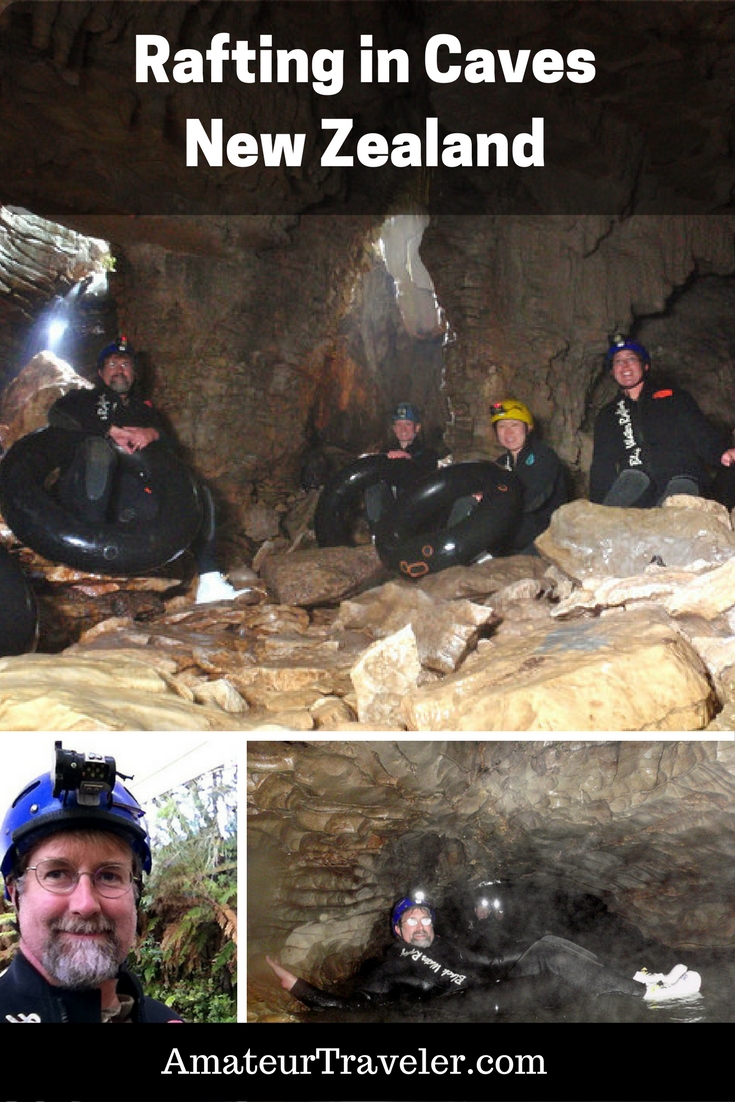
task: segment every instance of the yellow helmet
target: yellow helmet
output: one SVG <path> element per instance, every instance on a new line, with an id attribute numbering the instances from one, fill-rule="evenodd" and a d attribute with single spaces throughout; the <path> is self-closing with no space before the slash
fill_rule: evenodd
<path id="1" fill-rule="evenodd" d="M 526 424 L 531 431 L 534 426 L 533 416 L 527 406 L 515 399 L 508 399 L 503 401 L 493 403 L 491 406 L 491 422 L 494 426 L 500 420 L 512 419 L 520 421 Z"/>

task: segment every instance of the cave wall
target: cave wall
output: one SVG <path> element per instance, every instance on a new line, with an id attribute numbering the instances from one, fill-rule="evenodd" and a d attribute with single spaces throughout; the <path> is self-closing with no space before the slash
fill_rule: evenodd
<path id="1" fill-rule="evenodd" d="M 511 394 L 530 404 L 544 436 L 583 479 L 590 464 L 593 415 L 613 393 L 602 357 L 612 331 L 632 332 L 650 342 L 655 367 L 694 391 L 706 412 L 732 428 L 735 418 L 729 411 L 735 377 L 729 335 L 730 277 L 735 270 L 735 219 L 730 217 L 542 218 L 432 218 L 421 250 L 450 323 L 451 339 L 410 340 L 395 305 L 392 281 L 373 249 L 378 219 L 305 216 L 291 227 L 286 238 L 260 251 L 246 242 L 223 257 L 178 252 L 151 245 L 127 244 L 119 306 L 121 323 L 148 356 L 155 395 L 202 473 L 216 481 L 227 500 L 236 501 L 255 481 L 295 487 L 303 455 L 316 429 L 329 444 L 356 455 L 385 437 L 387 411 L 395 401 L 406 396 L 424 408 L 427 427 L 442 431 L 456 460 L 497 451 L 488 415 L 490 402 Z M 231 234 L 249 220 L 228 221 Z"/>
<path id="2" fill-rule="evenodd" d="M 680 369 L 678 353 L 682 324 L 668 330 L 669 305 L 701 277 L 735 272 L 734 220 L 731 216 L 687 217 L 638 216 L 616 219 L 592 217 L 468 217 L 434 218 L 424 239 L 423 255 L 457 338 L 446 351 L 445 386 L 450 409 L 448 441 L 456 456 L 492 451 L 495 446 L 487 412 L 491 402 L 512 394 L 530 405 L 546 438 L 571 466 L 588 470 L 591 453 L 591 427 L 595 412 L 613 395 L 602 360 L 612 332 L 651 334 L 654 366 L 671 372 L 677 382 L 690 386 L 709 413 L 732 406 L 733 371 L 727 343 L 707 328 L 707 317 L 688 312 L 689 332 L 707 331 L 708 340 L 694 338 L 700 352 L 696 375 Z"/>

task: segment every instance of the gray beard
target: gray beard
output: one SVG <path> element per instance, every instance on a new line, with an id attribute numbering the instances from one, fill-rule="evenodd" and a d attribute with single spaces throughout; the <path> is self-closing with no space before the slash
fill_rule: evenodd
<path id="1" fill-rule="evenodd" d="M 116 977 L 119 967 L 126 955 L 112 925 L 103 918 L 97 921 L 77 919 L 55 924 L 49 930 L 50 935 L 48 944 L 41 960 L 43 967 L 62 986 L 74 989 L 84 989 L 98 987 L 102 982 Z M 62 930 L 80 933 L 104 932 L 107 936 L 103 942 L 82 942 L 72 946 L 59 935 Z"/>

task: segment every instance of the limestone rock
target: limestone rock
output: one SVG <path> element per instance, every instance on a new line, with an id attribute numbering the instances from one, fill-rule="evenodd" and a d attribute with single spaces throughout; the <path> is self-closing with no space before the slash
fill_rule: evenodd
<path id="1" fill-rule="evenodd" d="M 40 352 L 31 359 L 3 392 L 0 402 L 0 421 L 3 425 L 2 434 L 2 445 L 6 449 L 19 438 L 46 425 L 48 410 L 55 401 L 70 390 L 82 387 L 89 388 L 93 385 L 79 375 L 69 364 L 49 351 Z"/>
<path id="2" fill-rule="evenodd" d="M 495 620 L 493 610 L 466 600 L 446 601 L 432 596 L 410 583 L 400 582 L 389 582 L 379 588 L 372 590 L 352 600 L 342 602 L 335 627 L 361 629 L 369 632 L 373 637 L 382 638 L 410 625 L 415 636 L 420 662 L 425 667 L 446 673 L 456 668 L 476 641 L 480 630 Z"/>
<path id="3" fill-rule="evenodd" d="M 722 514 L 693 507 L 677 505 L 667 508 L 641 509 L 619 509 L 577 500 L 563 506 L 554 514 L 549 528 L 535 541 L 539 553 L 574 578 L 581 581 L 586 575 L 623 577 L 642 573 L 653 561 L 668 567 L 690 568 L 697 561 L 715 565 L 724 563 L 735 556 L 735 533 L 722 522 Z M 698 499 L 679 498 L 688 502 Z"/>
<path id="4" fill-rule="evenodd" d="M 373 644 L 362 656 L 351 671 L 351 678 L 356 691 L 358 717 L 361 723 L 396 724 L 402 726 L 400 707 L 403 696 L 417 684 L 421 669 L 417 645 L 412 628 L 408 625 L 394 634 Z"/>
<path id="5" fill-rule="evenodd" d="M 349 548 L 343 547 L 297 551 L 292 554 L 269 555 L 263 563 L 261 576 L 279 603 L 308 607 L 335 602 L 357 593 L 385 579 L 388 575 L 373 547 L 369 546 Z"/>
<path id="6" fill-rule="evenodd" d="M 735 559 L 731 559 L 723 565 L 715 569 L 694 577 L 662 600 L 663 605 L 670 614 L 676 616 L 688 613 L 694 613 L 711 619 L 735 606 Z"/>
<path id="7" fill-rule="evenodd" d="M 402 710 L 409 729 L 428 730 L 526 731 L 535 730 L 699 730 L 706 726 L 715 711 L 713 693 L 700 657 L 664 617 L 656 612 L 614 615 L 553 626 L 553 630 L 530 632 L 522 639 L 511 638 L 488 643 L 456 673 L 431 686 L 416 689 L 407 695 Z"/>
<path id="8" fill-rule="evenodd" d="M 488 560 L 483 563 L 452 567 L 438 573 L 429 575 L 414 584 L 423 591 L 436 598 L 450 600 L 461 598 L 479 599 L 490 596 L 505 587 L 529 578 L 541 578 L 548 569 L 548 564 L 538 556 L 518 555 Z"/>
<path id="9" fill-rule="evenodd" d="M 257 542 L 262 542 L 278 536 L 280 532 L 280 519 L 278 514 L 272 507 L 257 503 L 250 506 L 245 514 L 243 527 L 246 535 Z"/>
<path id="10" fill-rule="evenodd" d="M 0 729 L 24 731 L 31 730 L 229 730 L 238 729 L 239 724 L 221 708 L 187 702 L 166 674 L 141 657 L 126 655 L 119 651 L 92 655 L 25 655 L 18 661 L 8 658 L 0 660 Z"/>

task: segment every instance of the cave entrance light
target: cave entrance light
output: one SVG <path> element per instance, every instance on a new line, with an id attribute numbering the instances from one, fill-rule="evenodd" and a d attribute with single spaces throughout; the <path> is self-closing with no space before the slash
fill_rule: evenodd
<path id="1" fill-rule="evenodd" d="M 388 272 L 394 280 L 397 305 L 407 332 L 416 339 L 421 340 L 443 336 L 445 343 L 449 340 L 449 325 L 435 292 L 432 279 L 420 255 L 420 247 L 424 231 L 430 222 L 427 214 L 392 215 L 386 219 L 381 228 L 377 244 L 378 250 Z"/>
<path id="2" fill-rule="evenodd" d="M 7 290 L 21 306 L 18 328 L 29 326 L 21 341 L 21 366 L 39 352 L 52 352 L 69 360 L 86 337 L 99 338 L 104 330 L 96 320 L 107 300 L 108 291 L 107 276 L 115 268 L 109 241 L 85 235 L 20 208 L 0 206 L 0 251 Z"/>

